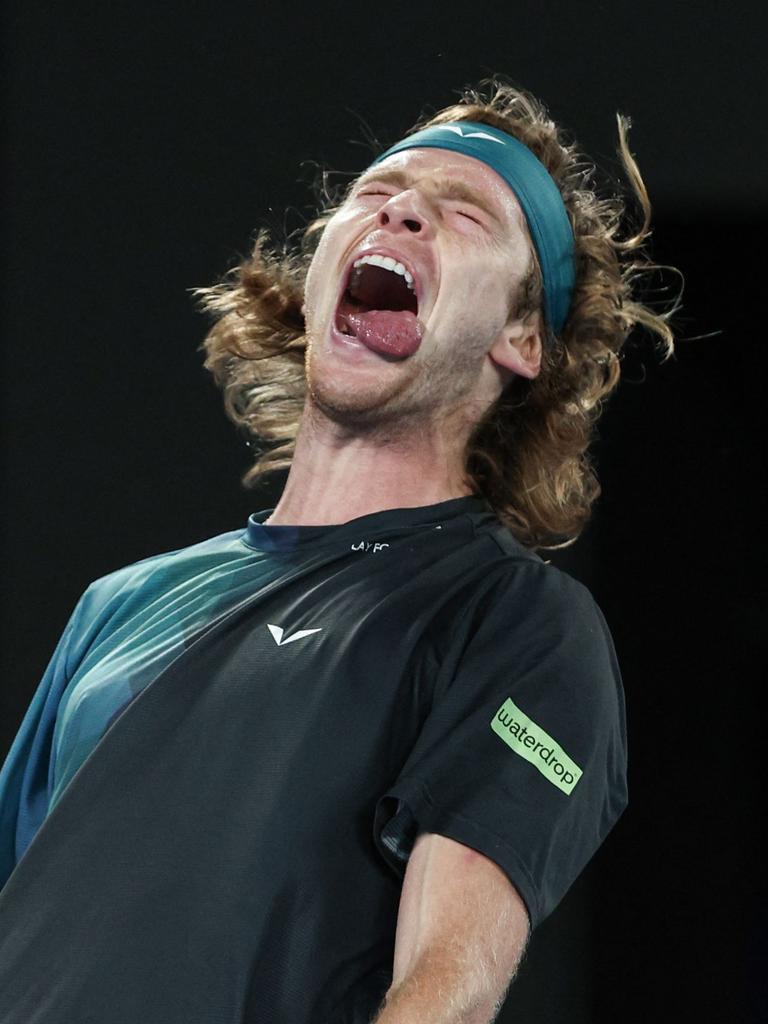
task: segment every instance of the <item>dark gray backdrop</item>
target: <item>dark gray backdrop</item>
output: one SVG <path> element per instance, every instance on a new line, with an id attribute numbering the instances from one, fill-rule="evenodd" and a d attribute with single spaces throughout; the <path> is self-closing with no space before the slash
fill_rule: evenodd
<path id="1" fill-rule="evenodd" d="M 762 721 L 756 710 L 765 651 L 766 424 L 763 253 L 768 214 L 762 29 L 757 4 L 577 3 L 437 5 L 318 5 L 311 10 L 258 4 L 79 2 L 57 5 L 15 0 L 4 7 L 5 185 L 3 267 L 3 677 L 0 714 L 3 757 L 75 602 L 90 581 L 120 566 L 245 524 L 248 512 L 274 505 L 283 479 L 254 493 L 240 489 L 249 453 L 228 422 L 197 350 L 207 326 L 187 290 L 211 282 L 247 251 L 257 226 L 293 230 L 310 216 L 315 165 L 353 173 L 368 164 L 367 132 L 389 145 L 420 115 L 454 101 L 459 87 L 497 71 L 539 94 L 587 150 L 615 174 L 615 111 L 632 116 L 631 142 L 655 205 L 654 256 L 680 267 L 687 280 L 676 359 L 662 366 L 647 339 L 635 337 L 624 361 L 625 380 L 606 408 L 595 450 L 604 490 L 589 528 L 573 549 L 544 556 L 587 583 L 606 614 L 616 642 L 628 696 L 631 804 L 619 825 L 555 914 L 539 930 L 500 1020 L 525 1024 L 673 1020 L 685 1013 L 706 1021 L 763 1019 L 761 976 L 765 953 L 757 822 L 763 806 Z"/>

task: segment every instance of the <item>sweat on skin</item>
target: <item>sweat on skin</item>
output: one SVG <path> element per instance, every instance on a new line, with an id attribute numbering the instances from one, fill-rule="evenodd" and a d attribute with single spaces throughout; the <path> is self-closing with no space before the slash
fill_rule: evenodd
<path id="1" fill-rule="evenodd" d="M 361 176 L 344 204 L 328 223 L 312 259 L 305 284 L 306 360 L 307 395 L 290 472 L 269 524 L 318 525 L 337 523 L 387 508 L 425 505 L 472 493 L 464 479 L 462 452 L 473 425 L 516 373 L 533 379 L 539 372 L 542 351 L 538 313 L 520 321 L 510 309 L 531 262 L 532 248 L 523 213 L 512 190 L 494 170 L 476 159 L 455 152 L 416 148 L 393 155 Z M 387 357 L 336 331 L 334 320 L 349 268 L 361 250 L 378 250 L 402 259 L 414 272 L 419 293 L 418 317 L 424 328 L 419 348 L 405 360 Z M 478 194 L 482 207 L 451 197 L 450 183 L 460 183 Z M 377 175 L 397 170 L 408 187 L 377 181 Z"/>

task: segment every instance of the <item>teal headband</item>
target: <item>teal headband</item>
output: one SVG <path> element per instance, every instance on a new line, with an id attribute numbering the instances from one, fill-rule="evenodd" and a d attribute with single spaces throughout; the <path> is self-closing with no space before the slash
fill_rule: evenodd
<path id="1" fill-rule="evenodd" d="M 574 238 L 568 215 L 558 188 L 548 171 L 528 147 L 507 133 L 485 123 L 463 121 L 429 127 L 404 138 L 373 161 L 374 166 L 391 155 L 409 148 L 431 147 L 452 150 L 481 160 L 498 173 L 512 188 L 524 213 L 538 257 L 543 279 L 545 316 L 554 332 L 559 334 L 568 316 L 575 277 Z"/>

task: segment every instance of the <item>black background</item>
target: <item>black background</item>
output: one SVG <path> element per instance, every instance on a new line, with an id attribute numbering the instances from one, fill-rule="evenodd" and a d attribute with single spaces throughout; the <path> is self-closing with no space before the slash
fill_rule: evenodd
<path id="1" fill-rule="evenodd" d="M 252 493 L 240 488 L 249 453 L 227 419 L 198 349 L 207 325 L 188 290 L 212 282 L 245 253 L 261 224 L 278 236 L 305 223 L 312 212 L 311 182 L 318 166 L 349 175 L 370 163 L 369 132 L 390 145 L 426 110 L 454 103 L 458 89 L 496 71 L 536 93 L 608 173 L 615 173 L 616 110 L 632 117 L 630 141 L 655 206 L 653 256 L 682 270 L 686 283 L 675 358 L 664 364 L 646 336 L 633 336 L 623 362 L 624 380 L 606 407 L 594 449 L 603 487 L 592 521 L 574 548 L 542 555 L 589 585 L 613 630 L 628 699 L 631 804 L 619 824 L 555 913 L 539 929 L 499 1020 L 525 1024 L 672 1021 L 685 1013 L 702 1021 L 763 1020 L 764 906 L 758 824 L 763 812 L 763 720 L 758 701 L 764 676 L 766 476 L 765 242 L 768 212 L 763 31 L 756 4 L 580 3 L 437 5 L 316 5 L 311 11 L 257 4 L 26 2 L 5 5 L 3 308 L 3 613 L 2 754 L 6 752 L 76 600 L 91 580 L 132 561 L 245 525 L 249 512 L 275 505 L 284 477 Z"/>

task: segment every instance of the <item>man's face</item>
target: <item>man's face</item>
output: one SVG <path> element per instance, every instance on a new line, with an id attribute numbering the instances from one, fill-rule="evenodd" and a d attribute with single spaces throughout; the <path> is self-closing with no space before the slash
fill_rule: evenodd
<path id="1" fill-rule="evenodd" d="M 528 269 L 532 250 L 523 214 L 514 193 L 497 173 L 480 161 L 452 151 L 417 147 L 393 155 L 361 175 L 344 205 L 329 222 L 311 262 L 305 287 L 305 314 L 308 342 L 306 365 L 309 399 L 333 420 L 357 430 L 377 428 L 412 430 L 415 425 L 467 418 L 474 422 L 513 375 L 495 360 L 492 351 L 515 308 L 518 288 Z M 383 253 L 399 261 L 413 273 L 418 304 L 416 315 L 422 326 L 422 339 L 416 351 L 402 359 L 382 354 L 337 330 L 339 304 L 345 294 L 352 263 L 362 250 Z"/>

